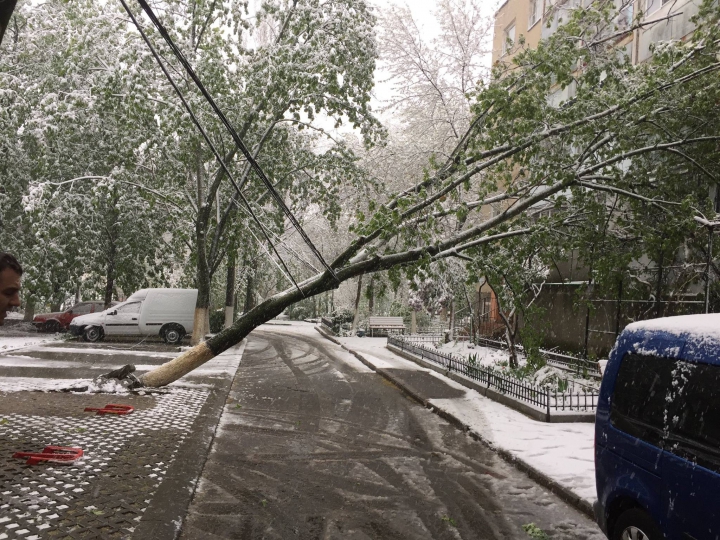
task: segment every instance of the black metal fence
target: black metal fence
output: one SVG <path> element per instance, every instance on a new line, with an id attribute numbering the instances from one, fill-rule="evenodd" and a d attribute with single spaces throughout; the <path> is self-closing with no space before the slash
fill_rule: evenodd
<path id="1" fill-rule="evenodd" d="M 554 411 L 566 411 L 589 412 L 595 411 L 597 404 L 598 396 L 597 392 L 585 390 L 581 392 L 559 392 L 548 387 L 542 387 L 534 385 L 491 367 L 474 364 L 461 357 L 449 353 L 445 353 L 412 340 L 412 336 L 388 336 L 388 344 L 420 358 L 434 363 L 449 371 L 461 374 L 485 386 L 517 400 L 532 404 L 550 415 Z"/>

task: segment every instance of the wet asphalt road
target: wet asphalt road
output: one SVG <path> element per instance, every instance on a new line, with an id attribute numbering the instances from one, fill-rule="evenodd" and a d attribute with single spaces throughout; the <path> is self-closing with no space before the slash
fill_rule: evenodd
<path id="1" fill-rule="evenodd" d="M 580 540 L 605 538 L 589 519 L 500 459 L 496 454 L 407 397 L 401 391 L 321 337 L 294 333 L 282 327 L 266 327 L 251 334 L 208 460 L 182 532 L 182 539 L 232 538 L 237 539 L 339 538 L 346 539 L 472 539 L 529 538 L 522 526 L 533 523 L 551 538 Z M 433 392 L 455 391 L 436 387 Z"/>

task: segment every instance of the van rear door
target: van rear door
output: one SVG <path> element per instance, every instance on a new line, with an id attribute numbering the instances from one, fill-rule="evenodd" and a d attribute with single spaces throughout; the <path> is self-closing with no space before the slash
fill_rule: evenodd
<path id="1" fill-rule="evenodd" d="M 663 468 L 668 487 L 669 497 L 672 502 L 669 508 L 670 538 L 695 539 L 714 539 L 720 537 L 720 505 L 717 500 L 720 489 L 720 366 L 680 361 L 674 373 L 674 385 L 668 398 L 673 404 L 670 420 L 669 436 L 665 448 Z"/>

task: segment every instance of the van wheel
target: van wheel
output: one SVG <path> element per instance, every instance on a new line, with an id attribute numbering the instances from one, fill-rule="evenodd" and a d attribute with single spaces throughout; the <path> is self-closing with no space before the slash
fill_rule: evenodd
<path id="1" fill-rule="evenodd" d="M 627 511 L 620 515 L 613 529 L 613 533 L 612 540 L 661 540 L 665 537 L 647 513 L 639 509 L 635 508 Z"/>
<path id="2" fill-rule="evenodd" d="M 174 345 L 180 343 L 185 336 L 185 332 L 184 328 L 179 325 L 175 324 L 170 324 L 165 327 L 161 331 L 161 335 L 166 344 Z"/>
<path id="3" fill-rule="evenodd" d="M 84 341 L 91 342 L 96 342 L 102 339 L 103 335 L 102 329 L 98 327 L 94 326 L 90 326 L 85 329 L 83 335 Z"/>

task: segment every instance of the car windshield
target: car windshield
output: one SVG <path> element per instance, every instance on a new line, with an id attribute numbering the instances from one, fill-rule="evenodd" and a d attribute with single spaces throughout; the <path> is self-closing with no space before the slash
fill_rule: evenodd
<path id="1" fill-rule="evenodd" d="M 103 311 L 103 313 L 106 313 L 114 311 L 118 308 L 122 307 L 123 306 L 128 302 L 126 301 L 127 302 L 117 303 L 115 304 L 110 306 L 109 308 Z"/>

